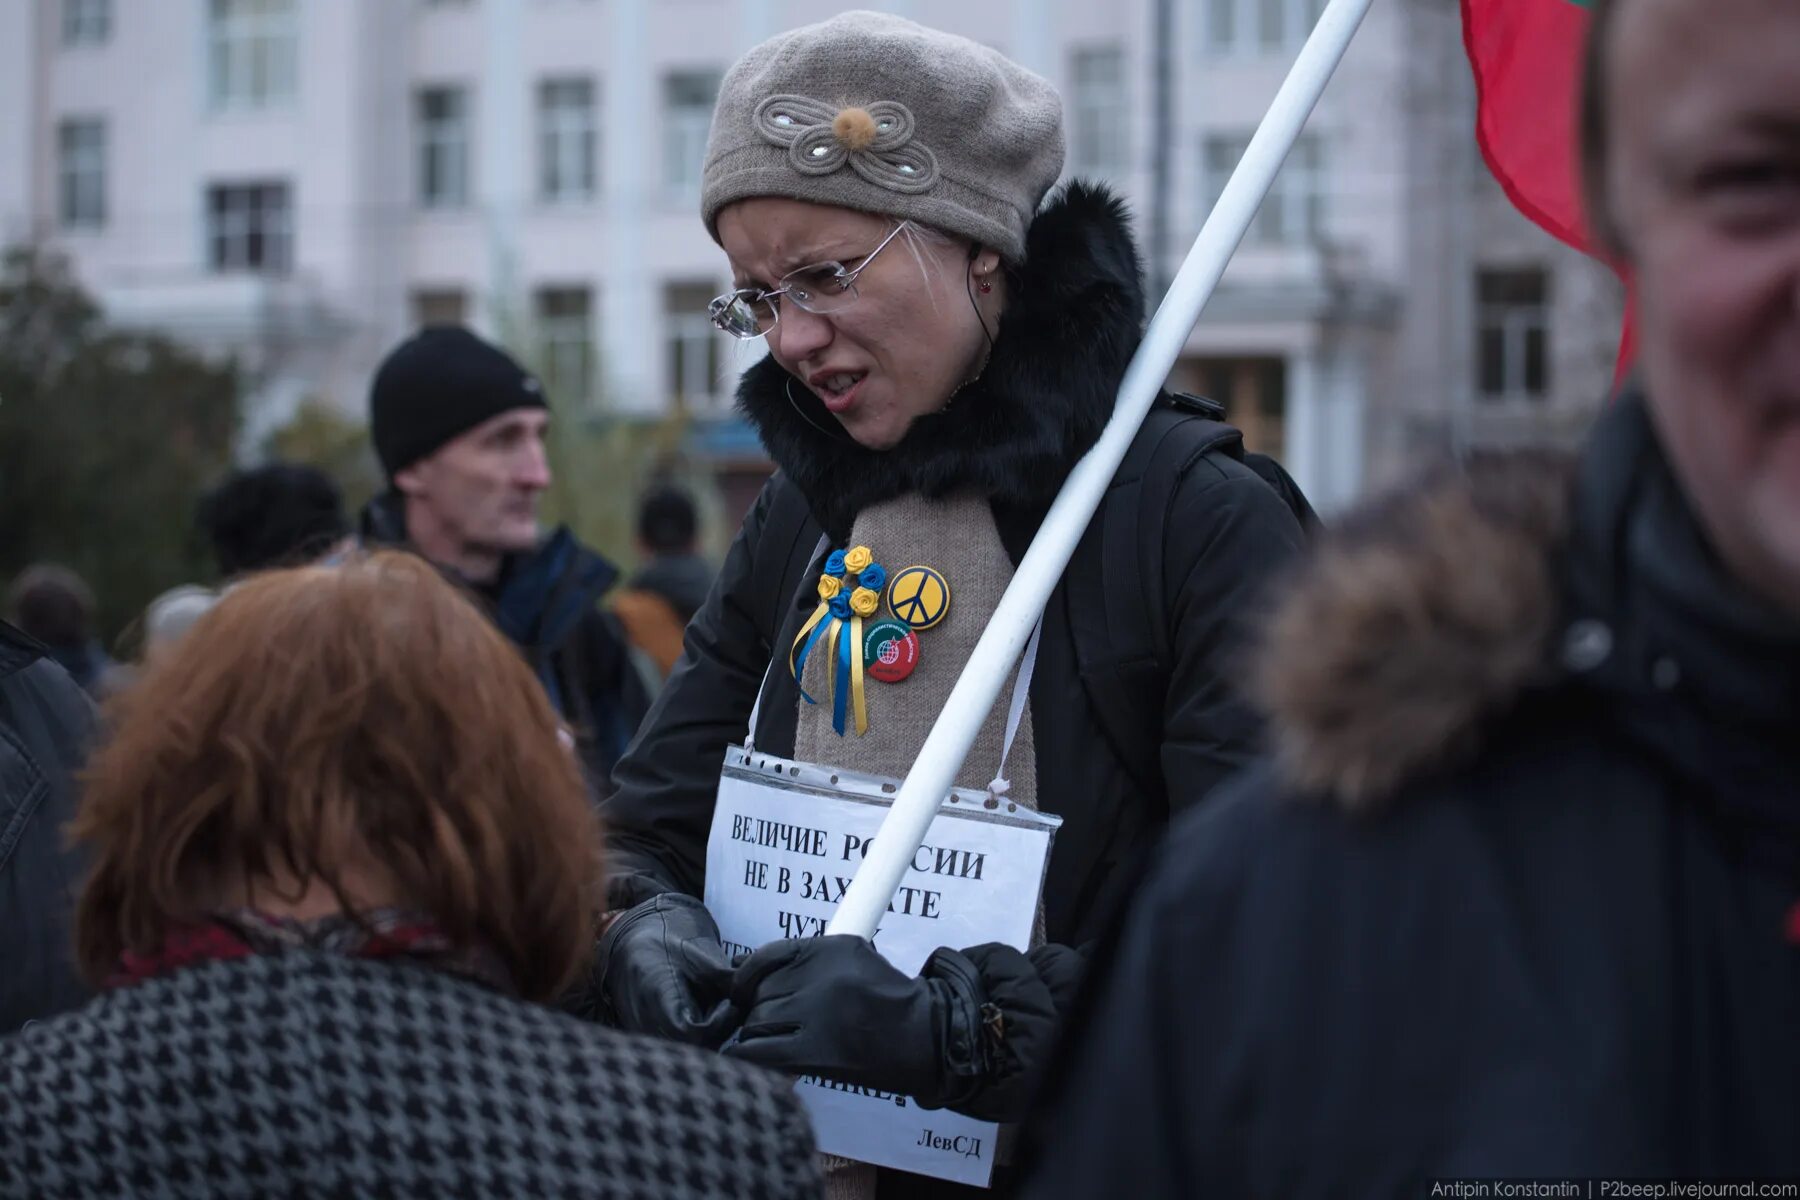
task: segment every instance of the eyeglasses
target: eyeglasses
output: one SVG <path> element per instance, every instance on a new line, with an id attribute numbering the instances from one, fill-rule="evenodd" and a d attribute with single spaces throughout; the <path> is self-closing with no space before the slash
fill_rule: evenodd
<path id="1" fill-rule="evenodd" d="M 712 299 L 708 305 L 708 317 L 717 328 L 733 337 L 747 340 L 765 336 L 778 322 L 780 297 L 786 297 L 802 310 L 816 315 L 840 311 L 857 300 L 856 278 L 910 222 L 902 220 L 855 268 L 848 268 L 842 262 L 829 261 L 796 269 L 783 277 L 773 290 L 765 291 L 754 287 L 740 288 Z"/>

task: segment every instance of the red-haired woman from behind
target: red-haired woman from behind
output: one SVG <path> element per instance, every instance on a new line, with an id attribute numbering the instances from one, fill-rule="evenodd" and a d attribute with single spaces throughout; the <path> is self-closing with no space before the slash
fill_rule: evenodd
<path id="1" fill-rule="evenodd" d="M 340 565 L 269 573 L 237 587 L 115 704 L 111 739 L 94 761 L 73 831 L 95 864 L 76 906 L 77 951 L 86 973 L 107 990 L 87 1006 L 0 1042 L 0 1196 L 790 1196 L 818 1191 L 806 1118 L 782 1079 L 690 1048 L 622 1035 L 546 1007 L 579 976 L 594 943 L 600 841 L 577 766 L 541 688 L 511 645 L 426 563 L 386 552 Z"/>

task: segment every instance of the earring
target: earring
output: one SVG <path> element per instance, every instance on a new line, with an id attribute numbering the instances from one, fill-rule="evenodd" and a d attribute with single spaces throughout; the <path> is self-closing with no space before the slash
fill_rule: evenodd
<path id="1" fill-rule="evenodd" d="M 980 292 L 985 295 L 992 293 L 992 284 L 990 280 L 986 278 L 980 278 L 977 285 Z"/>

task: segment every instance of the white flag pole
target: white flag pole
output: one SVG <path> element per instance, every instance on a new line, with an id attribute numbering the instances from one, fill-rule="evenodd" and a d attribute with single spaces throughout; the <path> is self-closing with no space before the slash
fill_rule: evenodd
<path id="1" fill-rule="evenodd" d="M 1158 392 L 1293 144 L 1354 36 L 1373 0 L 1330 0 L 1153 318 L 1121 384 L 1113 414 L 1094 447 L 1076 464 L 1014 576 L 919 753 L 869 851 L 825 931 L 872 938 L 999 693 Z"/>

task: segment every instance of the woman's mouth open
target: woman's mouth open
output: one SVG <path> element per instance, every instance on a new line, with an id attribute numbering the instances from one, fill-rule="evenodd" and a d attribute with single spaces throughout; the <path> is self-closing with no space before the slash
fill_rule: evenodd
<path id="1" fill-rule="evenodd" d="M 866 373 L 854 372 L 836 372 L 831 374 L 818 376 L 811 381 L 811 385 L 827 409 L 834 414 L 841 414 L 852 407 L 866 377 Z"/>

